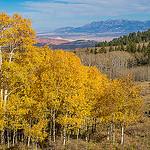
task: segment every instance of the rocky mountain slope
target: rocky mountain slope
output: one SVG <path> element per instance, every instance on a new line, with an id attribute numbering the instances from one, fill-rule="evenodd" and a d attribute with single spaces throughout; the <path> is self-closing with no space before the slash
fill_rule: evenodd
<path id="1" fill-rule="evenodd" d="M 98 35 L 99 33 L 101 37 L 103 35 L 106 36 L 117 36 L 131 33 L 132 32 L 142 31 L 147 30 L 150 28 L 150 20 L 148 21 L 141 21 L 133 20 L 123 19 L 111 20 L 110 18 L 110 20 L 94 22 L 87 24 L 81 27 L 76 28 L 70 27 L 66 27 L 55 30 L 54 33 L 65 33 L 63 34 L 70 33 L 92 33 L 96 34 L 97 37 Z"/>

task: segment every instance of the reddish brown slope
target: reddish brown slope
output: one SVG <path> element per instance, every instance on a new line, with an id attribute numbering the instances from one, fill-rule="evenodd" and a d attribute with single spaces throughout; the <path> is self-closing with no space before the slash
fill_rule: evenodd
<path id="1" fill-rule="evenodd" d="M 54 45 L 58 45 L 63 43 L 67 43 L 70 41 L 64 40 L 55 39 L 45 38 L 36 38 L 35 41 L 36 39 L 37 43 L 45 43 Z"/>

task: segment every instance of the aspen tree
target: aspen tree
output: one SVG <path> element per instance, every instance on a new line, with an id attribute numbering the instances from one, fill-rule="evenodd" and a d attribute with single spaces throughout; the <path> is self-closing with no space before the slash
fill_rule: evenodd
<path id="1" fill-rule="evenodd" d="M 23 18 L 17 14 L 14 14 L 12 17 L 4 13 L 0 13 L 0 58 L 1 80 L 1 100 L 4 101 L 4 115 L 5 117 L 6 110 L 6 106 L 8 97 L 15 89 L 18 85 L 14 84 L 12 87 L 9 76 L 11 68 L 10 68 L 12 61 L 13 56 L 14 58 L 15 52 L 22 50 L 23 52 L 27 46 L 32 45 L 35 43 L 33 39 L 35 36 L 34 32 L 30 26 L 31 26 L 31 24 L 30 20 L 25 19 L 21 19 Z M 1 143 L 4 144 L 4 128 L 1 135 L 1 138 L 2 136 Z M 5 53 L 5 57 L 4 59 L 4 55 Z"/>

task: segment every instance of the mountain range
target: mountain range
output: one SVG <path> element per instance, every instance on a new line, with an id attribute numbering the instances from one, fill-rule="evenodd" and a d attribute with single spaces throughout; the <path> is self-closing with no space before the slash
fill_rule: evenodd
<path id="1" fill-rule="evenodd" d="M 81 27 L 73 28 L 75 27 L 68 27 L 60 28 L 55 30 L 54 33 L 59 34 L 81 33 L 85 33 L 87 34 L 91 33 L 96 35 L 97 36 L 120 36 L 131 33 L 132 32 L 143 31 L 148 30 L 150 27 L 150 20 L 146 21 L 131 20 L 125 19 L 119 19 L 115 20 L 109 19 L 110 20 L 103 21 L 93 22 L 85 25 Z"/>
<path id="2" fill-rule="evenodd" d="M 119 37 L 124 35 L 128 35 L 129 33 L 141 31 L 145 31 L 149 29 L 150 29 L 150 20 L 146 21 L 131 20 L 125 19 L 120 19 L 114 20 L 110 19 L 110 20 L 94 22 L 87 24 L 81 27 L 73 28 L 75 27 L 66 27 L 57 29 L 53 32 L 39 33 L 37 35 L 38 38 L 36 39 L 38 43 L 40 46 L 44 45 L 44 43 L 48 44 L 54 48 L 70 49 L 81 48 L 91 46 L 91 47 L 95 45 L 97 42 L 104 41 L 104 40 L 109 41 L 116 37 Z"/>

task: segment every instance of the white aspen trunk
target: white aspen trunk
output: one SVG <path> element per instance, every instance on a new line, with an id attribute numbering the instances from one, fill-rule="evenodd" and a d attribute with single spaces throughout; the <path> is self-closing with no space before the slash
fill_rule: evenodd
<path id="1" fill-rule="evenodd" d="M 36 141 L 35 148 L 37 150 L 37 143 Z"/>
<path id="2" fill-rule="evenodd" d="M 52 123 L 51 122 L 53 121 L 50 121 L 50 127 L 49 140 L 49 144 L 51 145 L 52 133 L 51 125 Z"/>
<path id="3" fill-rule="evenodd" d="M 121 144 L 123 144 L 124 136 L 124 126 L 122 126 L 121 131 Z"/>
<path id="4" fill-rule="evenodd" d="M 28 148 L 30 146 L 30 142 L 31 138 L 29 134 L 28 139 Z M 30 119 L 30 129 L 31 127 L 31 117 Z"/>
<path id="5" fill-rule="evenodd" d="M 50 121 L 50 128 L 49 139 L 49 143 L 51 146 L 52 134 L 52 118 Z M 52 107 L 51 109 L 51 119 L 52 117 Z"/>
<path id="6" fill-rule="evenodd" d="M 53 139 L 55 143 L 55 109 L 54 107 L 53 118 Z"/>
<path id="7" fill-rule="evenodd" d="M 20 132 L 22 131 L 18 130 L 18 139 L 20 142 L 21 138 L 21 133 Z"/>
<path id="8" fill-rule="evenodd" d="M 109 140 L 109 135 L 110 137 L 109 132 L 109 125 L 107 129 L 108 130 L 107 135 L 107 140 Z"/>
<path id="9" fill-rule="evenodd" d="M 7 99 L 8 87 L 6 83 L 6 87 L 5 91 L 4 95 L 5 93 L 4 98 L 4 108 L 6 112 L 6 107 Z M 7 77 L 8 79 L 8 76 Z"/>
<path id="10" fill-rule="evenodd" d="M 77 143 L 78 145 L 79 133 L 79 128 L 77 131 Z"/>
<path id="11" fill-rule="evenodd" d="M 111 122 L 110 129 L 110 136 L 112 142 L 113 130 L 113 124 Z"/>
<path id="12" fill-rule="evenodd" d="M 113 145 L 115 141 L 115 124 L 113 122 Z"/>
<path id="13" fill-rule="evenodd" d="M 2 65 L 2 46 L 0 46 L 0 63 L 1 77 L 1 102 L 3 102 L 3 78 Z M 1 132 L 1 145 L 4 145 L 5 143 L 4 130 L 4 128 Z M 2 103 L 2 105 L 3 105 L 3 104 Z"/>
<path id="14" fill-rule="evenodd" d="M 5 89 L 4 102 L 5 106 L 4 107 L 6 107 L 7 100 L 8 86 L 8 77 L 9 69 L 6 76 L 6 85 Z M 10 66 L 10 64 L 12 60 L 13 49 L 10 54 L 9 64 Z M 5 109 L 7 108 L 3 108 Z M 7 110 L 5 110 L 5 111 L 6 111 Z"/>
<path id="15" fill-rule="evenodd" d="M 8 148 L 10 147 L 9 140 L 9 129 L 7 129 L 7 140 L 8 144 L 7 142 Z"/>
<path id="16" fill-rule="evenodd" d="M 1 77 L 1 101 L 3 101 L 3 81 L 2 68 L 2 47 L 0 45 L 0 63 Z"/>
<path id="17" fill-rule="evenodd" d="M 94 131 L 96 131 L 96 127 L 97 119 L 95 117 L 95 126 Z"/>
<path id="18" fill-rule="evenodd" d="M 63 141 L 63 128 L 61 126 L 61 141 Z"/>
<path id="19" fill-rule="evenodd" d="M 112 133 L 112 122 L 111 124 L 111 135 Z"/>
<path id="20" fill-rule="evenodd" d="M 92 126 L 92 133 L 94 133 L 94 125 L 93 120 L 94 122 L 94 118 L 93 117 Z"/>
<path id="21" fill-rule="evenodd" d="M 5 104 L 4 108 L 6 112 L 7 97 L 8 89 L 8 78 L 9 68 L 6 76 L 6 82 L 5 91 L 4 95 L 5 93 L 4 98 L 4 106 Z M 12 60 L 13 49 L 10 54 L 10 55 L 9 66 L 10 64 Z"/>
<path id="22" fill-rule="evenodd" d="M 13 147 L 15 144 L 15 130 L 14 128 L 13 135 Z"/>
<path id="23" fill-rule="evenodd" d="M 28 137 L 28 148 L 30 145 L 30 134 Z"/>
<path id="24" fill-rule="evenodd" d="M 34 150 L 35 146 L 34 148 L 35 143 L 34 143 L 33 139 L 31 139 L 32 143 L 33 150 Z"/>
<path id="25" fill-rule="evenodd" d="M 1 132 L 1 145 L 4 145 L 5 143 L 5 138 L 4 135 L 5 137 L 4 132 L 4 128 Z"/>
<path id="26" fill-rule="evenodd" d="M 78 146 L 79 136 L 79 127 L 77 130 L 77 148 L 78 150 Z"/>
<path id="27" fill-rule="evenodd" d="M 70 141 L 70 133 L 68 131 L 68 144 Z"/>
<path id="28" fill-rule="evenodd" d="M 63 145 L 67 144 L 66 143 L 66 130 L 64 126 L 64 136 Z"/>
<path id="29" fill-rule="evenodd" d="M 17 145 L 18 143 L 18 132 L 16 130 L 16 141 L 15 141 Z"/>
<path id="30" fill-rule="evenodd" d="M 66 132 L 67 122 L 64 127 L 64 146 L 66 143 Z M 66 111 L 66 117 L 67 119 L 67 115 L 68 115 Z M 65 126 L 66 126 L 66 127 L 65 128 Z"/>
<path id="31" fill-rule="evenodd" d="M 86 124 L 86 142 L 88 142 L 88 131 L 87 122 L 87 118 L 85 122 Z"/>

